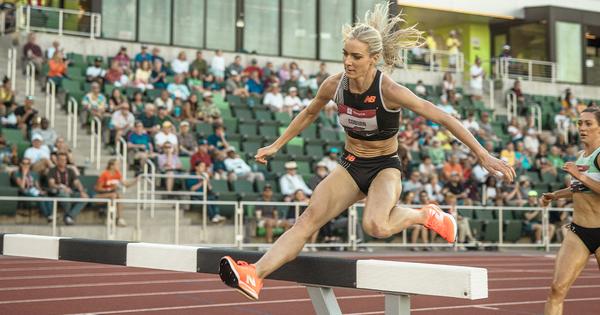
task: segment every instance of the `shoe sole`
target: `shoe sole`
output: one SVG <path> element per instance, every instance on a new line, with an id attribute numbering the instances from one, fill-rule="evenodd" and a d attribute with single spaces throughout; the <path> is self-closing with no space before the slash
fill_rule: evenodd
<path id="1" fill-rule="evenodd" d="M 222 258 L 220 262 L 219 269 L 219 275 L 222 281 L 228 286 L 235 289 L 248 299 L 252 301 L 257 301 L 258 299 L 242 289 L 239 284 L 239 275 L 235 269 L 231 264 L 230 260 L 226 258 Z"/>
<path id="2" fill-rule="evenodd" d="M 453 223 L 454 229 L 454 241 L 449 243 L 452 243 L 455 248 L 457 244 L 458 228 L 457 222 L 453 215 L 449 215 L 454 224 Z"/>

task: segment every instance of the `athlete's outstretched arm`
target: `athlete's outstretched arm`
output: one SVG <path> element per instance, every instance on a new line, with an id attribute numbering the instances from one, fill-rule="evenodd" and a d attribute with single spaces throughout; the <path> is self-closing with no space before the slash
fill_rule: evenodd
<path id="1" fill-rule="evenodd" d="M 430 102 L 417 96 L 408 89 L 394 82 L 388 77 L 384 77 L 383 91 L 386 107 L 393 110 L 405 107 L 422 116 L 437 123 L 445 126 L 449 131 L 474 152 L 479 159 L 482 166 L 488 170 L 491 174 L 498 175 L 502 174 L 511 183 L 516 175 L 514 170 L 504 162 L 492 156 L 481 146 L 470 132 L 454 117 L 446 113 Z"/>
<path id="2" fill-rule="evenodd" d="M 267 162 L 266 158 L 273 155 L 289 141 L 300 133 L 318 118 L 321 110 L 333 97 L 339 80 L 340 74 L 331 76 L 324 81 L 318 91 L 316 96 L 307 107 L 300 112 L 292 121 L 281 136 L 276 141 L 270 145 L 262 148 L 258 150 L 254 160 L 265 165 Z"/>
<path id="3" fill-rule="evenodd" d="M 573 194 L 569 187 L 552 192 L 548 193 L 543 193 L 541 198 L 540 201 L 540 206 L 545 207 L 549 206 L 552 201 L 560 199 L 571 199 Z"/>

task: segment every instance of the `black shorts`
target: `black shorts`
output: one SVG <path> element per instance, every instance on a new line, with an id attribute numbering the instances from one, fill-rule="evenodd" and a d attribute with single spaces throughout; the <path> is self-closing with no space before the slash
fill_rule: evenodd
<path id="1" fill-rule="evenodd" d="M 360 190 L 366 195 L 373 180 L 381 170 L 388 168 L 393 168 L 401 170 L 401 163 L 397 153 L 393 154 L 369 158 L 357 157 L 345 150 L 338 161 L 340 165 L 346 169 L 354 180 Z"/>
<path id="2" fill-rule="evenodd" d="M 600 246 L 600 228 L 588 228 L 582 227 L 572 222 L 568 227 L 570 231 L 571 231 L 581 239 L 590 252 L 590 254 L 594 254 Z"/>

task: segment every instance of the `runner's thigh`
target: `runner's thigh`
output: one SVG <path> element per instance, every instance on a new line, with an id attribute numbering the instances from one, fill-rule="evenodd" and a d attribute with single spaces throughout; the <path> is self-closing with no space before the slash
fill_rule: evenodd
<path id="1" fill-rule="evenodd" d="M 568 231 L 565 236 L 564 240 L 558 253 L 556 259 L 553 283 L 560 286 L 566 286 L 570 287 L 575 280 L 586 265 L 589 259 L 590 254 L 589 251 L 577 235 L 572 232 Z"/>
<path id="2" fill-rule="evenodd" d="M 363 222 L 387 222 L 391 211 L 399 200 L 402 189 L 401 182 L 401 172 L 397 169 L 391 168 L 387 168 L 380 171 L 374 179 L 369 189 L 364 211 L 363 218 Z"/>

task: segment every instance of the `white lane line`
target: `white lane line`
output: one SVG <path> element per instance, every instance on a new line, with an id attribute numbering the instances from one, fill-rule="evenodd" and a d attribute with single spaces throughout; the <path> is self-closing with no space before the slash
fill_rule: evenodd
<path id="1" fill-rule="evenodd" d="M 547 277 L 519 277 L 499 278 L 489 278 L 488 281 L 514 281 L 535 280 L 551 280 L 553 276 L 549 276 Z M 600 276 L 580 276 L 576 279 L 600 279 Z"/>
<path id="2" fill-rule="evenodd" d="M 434 307 L 426 308 L 412 309 L 411 311 L 417 312 L 424 311 L 443 310 L 456 309 L 476 307 L 487 307 L 502 306 L 517 305 L 538 304 L 545 303 L 547 300 L 537 300 L 535 301 L 508 302 L 498 303 L 494 303 L 471 305 L 447 306 Z M 578 302 L 595 301 L 599 301 L 600 297 L 596 297 L 592 298 L 581 298 L 565 299 L 565 302 Z"/>
<path id="3" fill-rule="evenodd" d="M 487 291 L 492 292 L 500 292 L 513 291 L 534 290 L 546 290 L 551 288 L 548 286 L 538 286 L 536 287 L 526 287 L 508 288 L 504 288 L 490 289 Z M 600 288 L 600 284 L 596 285 L 576 285 L 571 287 L 571 289 L 577 289 L 596 288 Z"/>
<path id="4" fill-rule="evenodd" d="M 501 309 L 492 307 L 484 306 L 476 306 L 473 308 L 478 308 L 482 309 L 491 310 L 497 311 Z"/>
<path id="5" fill-rule="evenodd" d="M 312 300 L 305 298 L 301 299 L 294 299 L 270 301 L 255 301 L 249 302 L 227 303 L 200 305 L 179 306 L 169 307 L 163 307 L 140 309 L 131 309 L 100 312 L 94 312 L 93 315 L 108 314 L 126 313 L 145 312 L 157 312 L 171 310 L 197 309 L 221 307 L 241 306 L 250 305 L 277 304 L 284 303 L 305 302 L 309 302 Z M 384 295 L 378 294 L 376 295 L 365 295 L 351 296 L 337 297 L 336 300 L 368 299 L 371 298 L 383 298 Z M 91 313 L 74 313 L 66 315 L 88 315 Z"/>
<path id="6" fill-rule="evenodd" d="M 180 280 L 162 280 L 140 281 L 118 282 L 94 283 L 88 283 L 65 285 L 57 285 L 35 286 L 11 287 L 0 287 L 0 291 L 12 291 L 25 290 L 48 289 L 57 289 L 70 288 L 87 287 L 110 286 L 140 285 L 161 284 L 189 283 L 212 282 L 220 282 L 220 279 L 182 279 Z"/>
<path id="7" fill-rule="evenodd" d="M 49 275 L 22 276 L 0 277 L 0 281 L 7 280 L 21 280 L 40 279 L 63 278 L 91 277 L 114 276 L 119 276 L 142 275 L 152 275 L 173 274 L 176 272 L 170 271 L 157 271 L 151 272 L 145 271 L 147 272 L 121 272 L 99 273 L 89 273 L 71 274 Z"/>
<path id="8" fill-rule="evenodd" d="M 56 270 L 64 270 L 87 269 L 108 269 L 118 267 L 126 267 L 124 266 L 99 265 L 95 264 L 87 266 L 75 265 L 71 266 L 51 267 L 34 267 L 12 268 L 4 268 L 0 269 L 0 272 L 6 272 L 27 271 L 33 271 Z"/>

